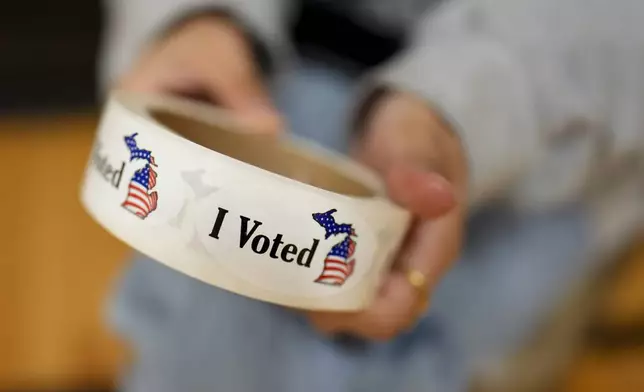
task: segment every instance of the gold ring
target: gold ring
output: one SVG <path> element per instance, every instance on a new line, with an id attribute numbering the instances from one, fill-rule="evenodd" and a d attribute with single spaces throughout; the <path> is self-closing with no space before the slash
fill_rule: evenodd
<path id="1" fill-rule="evenodd" d="M 427 278 L 423 273 L 417 270 L 413 269 L 406 272 L 406 278 L 410 285 L 415 288 L 418 292 L 420 303 L 418 309 L 418 313 L 424 313 L 428 309 L 429 305 Z"/>
<path id="2" fill-rule="evenodd" d="M 427 279 L 424 274 L 417 270 L 413 269 L 407 272 L 406 277 L 407 281 L 409 282 L 412 287 L 421 292 L 425 292 L 427 287 Z"/>

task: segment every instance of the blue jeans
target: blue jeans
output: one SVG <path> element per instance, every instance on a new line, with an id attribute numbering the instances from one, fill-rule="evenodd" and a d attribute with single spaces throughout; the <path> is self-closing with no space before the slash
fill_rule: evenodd
<path id="1" fill-rule="evenodd" d="M 469 223 L 464 254 L 438 287 L 432 299 L 432 308 L 415 329 L 387 343 L 374 343 L 346 337 L 333 339 L 318 335 L 299 313 L 220 290 L 183 275 L 142 256 L 136 257 L 117 289 L 109 309 L 111 322 L 133 346 L 136 355 L 134 364 L 123 377 L 124 391 L 184 392 L 220 391 L 229 392 L 350 392 L 416 392 L 425 391 L 458 392 L 466 390 L 472 369 L 478 361 L 501 358 L 515 349 L 532 333 L 538 322 L 565 291 L 570 280 L 589 266 L 587 255 L 589 235 L 585 212 L 579 206 L 569 206 L 547 214 L 523 216 L 501 206 L 491 206 L 473 215 Z M 345 152 L 347 120 L 355 87 L 354 78 L 338 69 L 311 62 L 304 62 L 274 81 L 275 100 L 286 117 L 293 132 L 316 140 L 326 146 Z"/>

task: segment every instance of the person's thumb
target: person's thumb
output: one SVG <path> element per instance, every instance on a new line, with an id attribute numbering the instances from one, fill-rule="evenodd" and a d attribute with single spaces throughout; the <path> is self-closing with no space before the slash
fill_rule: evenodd
<path id="1" fill-rule="evenodd" d="M 440 217 L 454 208 L 457 204 L 453 186 L 442 175 L 425 168 L 402 161 L 391 165 L 386 172 L 385 179 L 389 197 L 395 202 L 421 218 L 428 219 Z"/>
<path id="2" fill-rule="evenodd" d="M 387 190 L 392 201 L 404 207 L 416 215 L 426 219 L 436 218 L 450 211 L 457 203 L 456 193 L 453 184 L 447 179 L 443 169 L 443 162 L 440 162 L 440 154 L 435 154 L 431 145 L 431 140 L 426 140 L 424 133 L 414 132 L 413 127 L 396 126 L 389 129 L 380 127 L 366 134 L 358 144 L 354 146 L 354 156 L 360 161 L 373 169 L 380 174 L 385 181 Z"/>

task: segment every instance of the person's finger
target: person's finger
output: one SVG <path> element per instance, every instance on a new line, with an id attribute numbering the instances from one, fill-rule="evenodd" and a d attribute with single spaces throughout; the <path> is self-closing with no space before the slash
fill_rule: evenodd
<path id="1" fill-rule="evenodd" d="M 366 311 L 355 313 L 315 313 L 311 315 L 312 322 L 318 329 L 327 334 L 344 333 L 354 333 L 367 338 L 378 340 L 387 340 L 410 327 L 418 319 L 419 313 L 425 311 L 424 306 L 429 300 L 431 290 L 448 268 L 458 258 L 462 237 L 463 224 L 462 210 L 457 207 L 438 219 L 420 221 L 411 231 L 404 247 L 405 251 L 400 255 L 396 263 L 398 267 L 387 276 L 378 295 Z M 426 289 L 420 291 L 411 285 L 405 276 L 406 271 L 416 270 L 426 277 Z M 425 294 L 428 298 L 420 297 Z"/>
<path id="2" fill-rule="evenodd" d="M 456 207 L 446 214 L 436 219 L 419 221 L 409 233 L 409 237 L 404 246 L 404 250 L 395 262 L 396 268 L 387 277 L 378 295 L 368 309 L 362 312 L 349 314 L 325 313 L 312 316 L 313 323 L 322 331 L 329 334 L 346 332 L 377 340 L 387 340 L 408 329 L 416 322 L 430 300 L 431 290 L 448 268 L 458 258 L 462 236 L 462 213 L 460 208 Z M 411 270 L 420 272 L 426 279 L 426 286 L 424 290 L 413 287 L 404 274 Z"/>
<path id="3" fill-rule="evenodd" d="M 199 70 L 179 72 L 166 66 L 161 66 L 153 63 L 133 72 L 117 83 L 116 88 L 141 93 L 162 93 L 174 95 L 208 103 L 230 109 L 240 126 L 252 132 L 272 134 L 280 133 L 283 129 L 283 120 L 268 98 L 266 93 L 257 81 L 249 81 L 253 76 L 248 71 L 231 73 L 231 77 L 225 77 L 226 72 L 221 72 L 213 69 L 204 74 Z"/>
<path id="4" fill-rule="evenodd" d="M 463 235 L 464 220 L 462 208 L 458 207 L 438 219 L 420 221 L 414 231 L 410 233 L 410 237 L 406 247 L 405 257 L 401 258 L 401 267 L 405 270 L 414 270 L 423 274 L 427 280 L 427 288 L 430 289 L 435 286 L 440 278 L 458 257 L 460 252 Z"/>
<path id="5" fill-rule="evenodd" d="M 201 83 L 216 103 L 239 114 L 243 123 L 252 129 L 269 133 L 279 133 L 283 127 L 283 123 L 278 111 L 274 106 L 262 79 L 259 71 L 249 56 L 241 56 L 235 61 L 220 62 L 218 67 L 212 66 L 216 61 L 198 64 L 199 73 L 202 77 Z"/>
<path id="6" fill-rule="evenodd" d="M 407 329 L 418 319 L 419 313 L 425 311 L 425 305 L 429 302 L 431 290 L 453 262 L 457 259 L 461 246 L 463 226 L 462 208 L 456 206 L 448 213 L 436 219 L 418 221 L 410 231 L 402 252 L 396 261 L 396 268 L 389 274 L 381 291 L 371 306 L 365 311 L 348 317 L 340 315 L 327 326 L 334 332 L 345 329 L 381 340 L 389 338 L 395 334 Z M 419 271 L 426 279 L 426 287 L 422 290 L 412 286 L 404 274 L 410 271 Z"/>
<path id="7" fill-rule="evenodd" d="M 402 273 L 394 272 L 386 277 L 379 293 L 369 308 L 362 312 L 348 313 L 315 312 L 310 314 L 310 320 L 317 329 L 326 334 L 348 333 L 375 340 L 387 340 L 396 335 L 399 331 L 408 327 L 409 322 L 414 319 L 410 316 L 414 313 L 417 300 L 417 293 L 408 283 Z"/>

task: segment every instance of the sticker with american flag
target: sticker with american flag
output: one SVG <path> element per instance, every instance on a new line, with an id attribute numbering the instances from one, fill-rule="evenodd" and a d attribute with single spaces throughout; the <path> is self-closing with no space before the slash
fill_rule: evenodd
<path id="1" fill-rule="evenodd" d="M 155 190 L 157 174 L 154 169 L 157 165 L 151 151 L 137 147 L 136 133 L 124 138 L 126 145 L 130 152 L 130 162 L 137 160 L 142 160 L 146 162 L 144 167 L 135 171 L 128 186 L 128 192 L 125 201 L 121 204 L 124 208 L 142 219 L 144 219 L 157 208 L 158 195 Z"/>
<path id="2" fill-rule="evenodd" d="M 335 286 L 341 286 L 352 275 L 355 265 L 355 259 L 353 258 L 356 248 L 356 242 L 354 238 L 357 236 L 352 224 L 337 224 L 333 215 L 338 210 L 332 209 L 323 213 L 316 213 L 312 214 L 314 220 L 325 229 L 325 239 L 339 235 L 345 235 L 341 241 L 334 245 L 325 257 L 323 270 L 315 281 L 317 283 Z"/>

